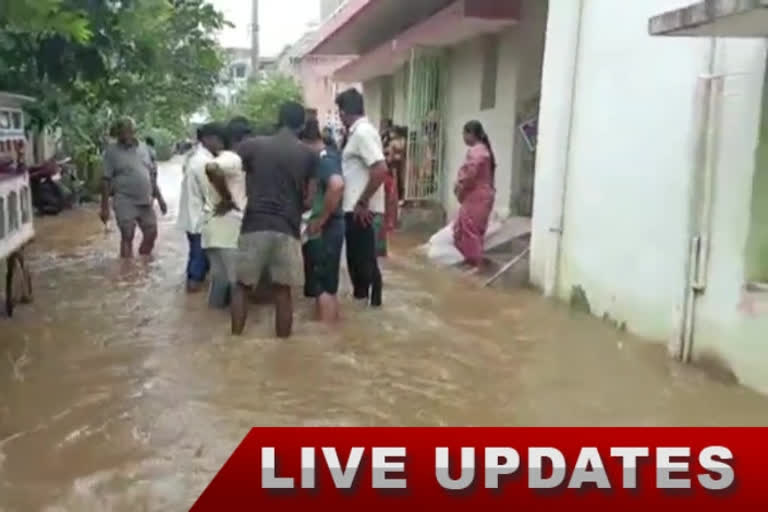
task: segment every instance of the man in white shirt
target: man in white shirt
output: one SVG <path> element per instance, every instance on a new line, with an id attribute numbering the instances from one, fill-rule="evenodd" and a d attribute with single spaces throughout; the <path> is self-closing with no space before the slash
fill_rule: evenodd
<path id="1" fill-rule="evenodd" d="M 236 259 L 242 222 L 247 204 L 245 175 L 241 158 L 238 154 L 230 150 L 225 150 L 220 152 L 214 160 L 207 164 L 208 187 L 206 192 L 205 217 L 202 233 L 202 244 L 211 265 L 211 283 L 209 297 L 209 306 L 215 308 L 225 308 L 229 306 L 232 292 L 237 283 Z"/>
<path id="2" fill-rule="evenodd" d="M 365 117 L 363 96 L 355 89 L 350 89 L 337 96 L 336 101 L 341 119 L 348 133 L 342 156 L 342 167 L 345 185 L 343 205 L 346 222 L 346 246 L 348 269 L 353 286 L 355 299 L 370 301 L 371 306 L 379 308 L 382 304 L 383 286 L 382 277 L 378 264 L 376 244 L 376 236 L 373 223 L 373 214 L 385 214 L 385 201 L 383 184 L 388 172 L 381 139 L 378 129 Z"/>
<path id="3" fill-rule="evenodd" d="M 204 285 L 210 266 L 202 246 L 202 230 L 204 222 L 204 213 L 206 189 L 207 185 L 206 165 L 214 159 L 216 154 L 224 148 L 224 142 L 222 138 L 223 128 L 218 125 L 211 123 L 200 128 L 198 132 L 198 144 L 185 164 L 180 199 L 177 226 L 187 234 L 189 245 L 189 254 L 187 268 L 187 290 L 191 293 L 200 291 Z"/>

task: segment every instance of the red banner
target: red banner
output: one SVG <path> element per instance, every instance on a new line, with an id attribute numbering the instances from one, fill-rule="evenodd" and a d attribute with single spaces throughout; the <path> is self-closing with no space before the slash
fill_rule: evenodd
<path id="1" fill-rule="evenodd" d="M 261 428 L 252 430 L 191 510 L 195 512 L 255 510 L 352 510 L 410 510 L 420 506 L 427 510 L 484 510 L 507 505 L 522 510 L 558 510 L 574 506 L 590 510 L 654 511 L 665 510 L 768 510 L 768 488 L 764 472 L 768 456 L 768 429 L 576 428 Z"/>

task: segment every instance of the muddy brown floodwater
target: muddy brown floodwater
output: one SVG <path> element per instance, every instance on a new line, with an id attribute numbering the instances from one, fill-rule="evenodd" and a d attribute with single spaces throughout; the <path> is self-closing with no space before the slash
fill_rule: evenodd
<path id="1" fill-rule="evenodd" d="M 174 228 L 174 211 L 162 221 L 160 241 L 154 261 L 118 262 L 116 232 L 106 233 L 93 210 L 84 209 L 38 222 L 38 239 L 30 253 L 37 295 L 33 305 L 20 307 L 14 319 L 0 318 L 0 511 L 186 511 L 252 426 L 494 425 L 768 425 L 768 399 L 668 361 L 660 347 L 640 342 L 593 319 L 575 315 L 529 291 L 501 292 L 485 289 L 452 272 L 433 268 L 397 242 L 393 258 L 385 263 L 386 305 L 382 311 L 367 311 L 345 299 L 345 322 L 338 331 L 323 330 L 308 321 L 310 307 L 300 301 L 295 337 L 283 343 L 272 338 L 271 309 L 255 310 L 243 339 L 230 338 L 228 315 L 207 310 L 203 296 L 184 295 L 185 240 Z M 168 163 L 162 171 L 164 189 L 174 204 L 180 177 L 178 165 Z"/>

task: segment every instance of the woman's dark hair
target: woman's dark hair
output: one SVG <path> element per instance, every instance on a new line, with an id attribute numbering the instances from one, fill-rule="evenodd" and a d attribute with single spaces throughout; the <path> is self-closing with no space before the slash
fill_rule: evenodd
<path id="1" fill-rule="evenodd" d="M 395 126 L 393 129 L 394 133 L 399 137 L 406 138 L 408 137 L 408 128 L 404 126 Z"/>
<path id="2" fill-rule="evenodd" d="M 492 171 L 496 171 L 496 158 L 489 138 L 482 124 L 478 121 L 474 120 L 466 123 L 464 127 L 464 132 L 473 136 L 486 146 L 490 154 L 491 160 Z"/>
<path id="3" fill-rule="evenodd" d="M 309 119 L 305 124 L 299 136 L 300 139 L 307 142 L 315 142 L 323 139 L 322 134 L 320 130 L 319 123 L 316 119 Z"/>
<path id="4" fill-rule="evenodd" d="M 340 111 L 347 115 L 357 116 L 361 116 L 365 115 L 364 103 L 364 99 L 361 93 L 354 88 L 350 88 L 339 94 L 336 98 L 335 102 Z"/>

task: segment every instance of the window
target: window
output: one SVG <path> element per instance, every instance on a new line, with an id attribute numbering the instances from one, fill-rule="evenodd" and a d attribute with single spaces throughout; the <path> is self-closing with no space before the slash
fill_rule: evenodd
<path id="1" fill-rule="evenodd" d="M 247 70 L 245 64 L 237 64 L 232 67 L 232 71 L 234 78 L 238 79 L 242 79 L 246 77 Z"/>
<path id="2" fill-rule="evenodd" d="M 21 130 L 25 127 L 23 127 L 22 116 L 21 112 L 15 111 L 16 112 L 12 112 L 12 128 L 16 130 Z"/>
<path id="3" fill-rule="evenodd" d="M 762 112 L 758 143 L 755 158 L 755 168 L 753 180 L 751 218 L 747 248 L 746 261 L 747 281 L 751 283 L 768 283 L 768 70 L 767 68 L 763 86 Z"/>
<path id="4" fill-rule="evenodd" d="M 486 37 L 483 41 L 483 63 L 481 93 L 481 101 L 480 110 L 488 110 L 496 107 L 497 79 L 498 75 L 499 49 L 500 44 L 498 36 L 495 35 Z"/>
<path id="5" fill-rule="evenodd" d="M 24 186 L 21 191 L 21 224 L 28 224 L 31 220 L 31 206 L 30 204 L 31 200 L 30 191 L 28 187 Z"/>
<path id="6" fill-rule="evenodd" d="M 8 223 L 8 234 L 13 233 L 19 229 L 19 216 L 18 195 L 16 191 L 11 191 L 8 197 L 7 205 Z"/>

